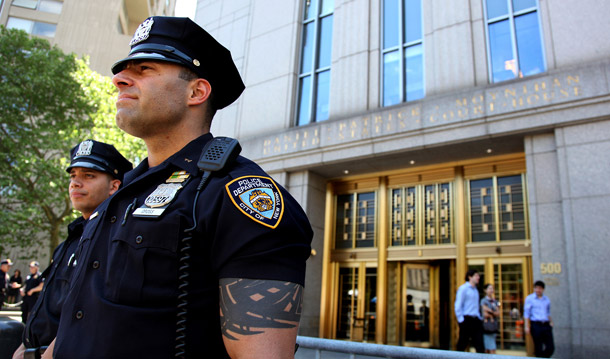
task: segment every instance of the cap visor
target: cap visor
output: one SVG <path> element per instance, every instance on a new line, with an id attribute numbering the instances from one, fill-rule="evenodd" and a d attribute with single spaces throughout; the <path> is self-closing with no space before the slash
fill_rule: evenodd
<path id="1" fill-rule="evenodd" d="M 138 52 L 133 54 L 113 64 L 111 69 L 113 74 L 117 74 L 118 72 L 122 71 L 128 61 L 138 61 L 147 60 L 169 62 L 179 64 L 185 66 L 184 62 L 173 58 L 167 57 L 163 55 L 158 53 L 148 52 Z"/>
<path id="2" fill-rule="evenodd" d="M 86 162 L 82 161 L 80 162 L 76 162 L 71 164 L 65 171 L 70 172 L 71 169 L 75 167 L 79 167 L 88 168 L 100 171 L 108 174 L 108 170 L 99 165 L 90 162 Z"/>

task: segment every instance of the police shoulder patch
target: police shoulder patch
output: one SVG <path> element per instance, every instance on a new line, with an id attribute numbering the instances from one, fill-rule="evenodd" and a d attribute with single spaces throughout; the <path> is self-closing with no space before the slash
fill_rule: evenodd
<path id="1" fill-rule="evenodd" d="M 244 176 L 233 180 L 225 186 L 228 194 L 235 206 L 248 217 L 257 222 L 265 226 L 275 229 L 282 219 L 284 208 L 283 198 L 279 189 L 273 180 L 269 177 L 257 176 Z"/>

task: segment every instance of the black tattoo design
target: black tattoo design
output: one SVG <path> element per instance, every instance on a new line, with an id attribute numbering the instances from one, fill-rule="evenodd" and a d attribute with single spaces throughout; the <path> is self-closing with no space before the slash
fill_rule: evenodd
<path id="1" fill-rule="evenodd" d="M 266 328 L 293 328 L 297 326 L 300 319 L 302 307 L 303 289 L 301 285 L 293 283 L 270 280 L 231 279 L 220 279 L 220 306 L 221 328 L 223 334 L 227 339 L 238 340 L 232 333 L 242 335 L 253 335 L 263 333 Z"/>

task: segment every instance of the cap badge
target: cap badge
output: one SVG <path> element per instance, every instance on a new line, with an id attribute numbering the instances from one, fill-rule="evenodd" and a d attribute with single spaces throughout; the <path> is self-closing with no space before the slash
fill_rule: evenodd
<path id="1" fill-rule="evenodd" d="M 132 39 L 128 45 L 132 46 L 142 41 L 146 40 L 149 36 L 150 31 L 154 22 L 152 18 L 148 18 L 148 19 L 141 23 L 134 34 L 133 38 Z"/>
<path id="2" fill-rule="evenodd" d="M 75 154 L 74 157 L 87 156 L 91 155 L 91 153 L 93 145 L 93 141 L 89 140 L 88 140 L 81 142 L 78 149 Z"/>

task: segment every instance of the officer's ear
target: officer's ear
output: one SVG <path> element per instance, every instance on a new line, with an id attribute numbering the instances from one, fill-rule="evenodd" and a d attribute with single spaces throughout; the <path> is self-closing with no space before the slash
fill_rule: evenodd
<path id="1" fill-rule="evenodd" d="M 202 78 L 198 78 L 193 80 L 189 82 L 189 97 L 187 100 L 187 104 L 196 106 L 201 104 L 205 102 L 209 97 L 211 93 L 211 87 L 210 83 L 206 80 Z"/>
<path id="2" fill-rule="evenodd" d="M 109 196 L 112 196 L 119 188 L 121 184 L 121 181 L 113 178 L 109 183 Z"/>

